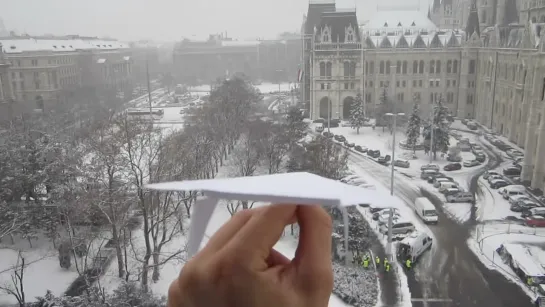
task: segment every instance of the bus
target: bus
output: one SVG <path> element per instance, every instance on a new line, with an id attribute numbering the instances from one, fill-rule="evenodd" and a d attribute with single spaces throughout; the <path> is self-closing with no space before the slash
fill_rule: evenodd
<path id="1" fill-rule="evenodd" d="M 127 115 L 131 117 L 142 118 L 149 118 L 151 113 L 152 118 L 155 119 L 161 119 L 164 115 L 164 110 L 162 109 L 151 109 L 150 113 L 150 109 L 144 108 L 141 109 L 131 109 L 127 110 Z"/>

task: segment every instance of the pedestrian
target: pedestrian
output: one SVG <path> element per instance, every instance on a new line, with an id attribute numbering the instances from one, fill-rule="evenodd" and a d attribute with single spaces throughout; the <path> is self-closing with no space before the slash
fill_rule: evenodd
<path id="1" fill-rule="evenodd" d="M 366 256 L 363 260 L 363 268 L 366 269 L 368 268 L 369 264 L 369 258 L 367 257 Z"/>
<path id="2" fill-rule="evenodd" d="M 410 259 L 411 258 L 407 258 L 406 263 L 405 263 L 408 270 L 412 269 L 411 268 L 412 263 Z"/>
<path id="3" fill-rule="evenodd" d="M 385 271 L 388 272 L 390 271 L 390 264 L 389 263 L 385 263 Z"/>
<path id="4" fill-rule="evenodd" d="M 375 258 L 375 262 L 377 266 L 380 266 L 380 257 L 376 256 Z"/>
<path id="5" fill-rule="evenodd" d="M 528 276 L 527 279 L 527 284 L 528 286 L 532 286 L 533 284 L 533 280 L 531 276 Z"/>
<path id="6" fill-rule="evenodd" d="M 384 264 L 385 265 L 389 263 L 388 259 L 389 258 L 385 257 L 383 262 Z"/>

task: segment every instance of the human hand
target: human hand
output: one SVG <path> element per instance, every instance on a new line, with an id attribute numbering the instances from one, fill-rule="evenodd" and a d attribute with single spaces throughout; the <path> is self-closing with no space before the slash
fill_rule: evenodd
<path id="1" fill-rule="evenodd" d="M 289 307 L 327 307 L 333 286 L 333 278 L 331 258 L 331 236 L 332 228 L 330 216 L 319 206 L 274 205 L 255 209 L 245 210 L 236 214 L 212 236 L 207 244 L 201 251 L 185 264 L 179 276 L 170 286 L 168 300 L 168 307 Z M 285 227 L 296 220 L 300 226 L 299 242 L 293 261 L 287 258 L 273 248 L 281 236 Z"/>

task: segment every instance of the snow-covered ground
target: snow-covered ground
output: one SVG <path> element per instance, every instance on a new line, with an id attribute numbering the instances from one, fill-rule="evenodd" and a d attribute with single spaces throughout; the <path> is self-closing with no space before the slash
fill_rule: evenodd
<path id="1" fill-rule="evenodd" d="M 259 85 L 255 85 L 263 94 L 267 93 L 271 93 L 281 91 L 288 91 L 292 89 L 294 85 L 289 83 L 263 83 Z M 190 87 L 190 91 L 192 95 L 205 92 L 210 92 L 210 85 L 202 85 L 198 86 Z"/>

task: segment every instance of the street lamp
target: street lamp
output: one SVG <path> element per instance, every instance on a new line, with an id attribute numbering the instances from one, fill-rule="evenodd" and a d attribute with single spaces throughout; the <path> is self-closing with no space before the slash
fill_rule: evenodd
<path id="1" fill-rule="evenodd" d="M 390 193 L 393 197 L 394 187 L 394 163 L 395 157 L 396 139 L 397 117 L 406 115 L 403 113 L 386 113 L 384 116 L 393 117 L 393 142 L 392 146 L 391 169 L 391 182 Z M 391 207 L 390 209 L 388 223 L 388 243 L 386 252 L 389 258 L 391 258 L 392 252 L 392 238 L 393 216 L 394 211 Z"/>

